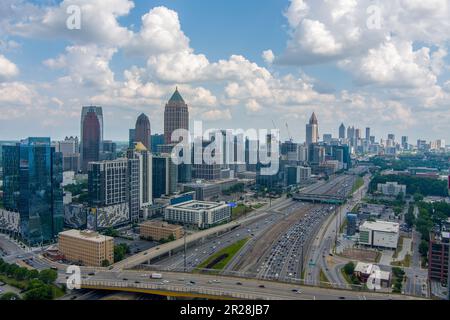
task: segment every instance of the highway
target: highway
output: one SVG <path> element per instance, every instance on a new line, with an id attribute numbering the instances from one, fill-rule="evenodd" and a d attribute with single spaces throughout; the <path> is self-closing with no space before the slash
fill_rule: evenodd
<path id="1" fill-rule="evenodd" d="M 390 295 L 373 293 L 319 288 L 287 283 L 248 279 L 218 275 L 214 276 L 198 274 L 166 272 L 162 273 L 163 279 L 150 279 L 150 273 L 143 271 L 131 271 L 113 272 L 95 268 L 82 268 L 82 288 L 136 292 L 172 296 L 199 297 L 225 299 L 276 300 L 380 300 L 391 299 L 395 300 L 416 299 L 412 297 L 397 295 Z M 57 280 L 61 283 L 66 283 L 66 274 L 61 271 Z"/>

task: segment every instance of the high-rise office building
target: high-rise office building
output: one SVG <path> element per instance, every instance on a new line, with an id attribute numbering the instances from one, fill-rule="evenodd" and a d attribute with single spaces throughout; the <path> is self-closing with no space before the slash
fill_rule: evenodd
<path id="1" fill-rule="evenodd" d="M 164 134 L 155 134 L 151 135 L 151 151 L 154 152 L 157 150 L 158 145 L 162 145 L 166 143 L 165 142 Z"/>
<path id="2" fill-rule="evenodd" d="M 153 177 L 152 179 L 153 185 L 153 198 L 159 198 L 164 195 L 168 196 L 176 192 L 177 188 L 178 174 L 178 169 L 176 165 L 172 162 L 170 155 L 166 154 L 159 155 L 153 155 L 153 169 L 152 173 Z"/>
<path id="3" fill-rule="evenodd" d="M 388 134 L 388 140 L 392 140 L 390 141 L 395 142 L 395 135 L 393 134 Z"/>
<path id="4" fill-rule="evenodd" d="M 323 142 L 327 144 L 331 143 L 331 142 L 333 138 L 332 139 L 332 134 L 324 134 L 323 137 Z"/>
<path id="5" fill-rule="evenodd" d="M 344 124 L 342 122 L 339 128 L 339 139 L 345 139 L 346 137 L 346 128 Z"/>
<path id="6" fill-rule="evenodd" d="M 153 202 L 153 193 L 152 189 L 153 185 L 152 181 L 153 177 L 153 165 L 152 154 L 145 147 L 141 142 L 137 142 L 134 149 L 129 149 L 127 155 L 129 159 L 139 159 L 139 198 L 140 210 L 144 212 Z M 145 212 L 142 215 L 146 216 Z"/>
<path id="7" fill-rule="evenodd" d="M 56 147 L 56 152 L 62 153 L 63 159 L 63 171 L 71 171 L 78 172 L 80 169 L 80 163 L 79 142 L 78 137 L 66 137 L 64 141 L 56 142 L 55 149 Z"/>
<path id="8" fill-rule="evenodd" d="M 102 150 L 103 134 L 103 115 L 101 107 L 90 106 L 82 108 L 81 123 L 81 145 L 80 147 L 82 163 L 82 168 L 83 172 L 87 172 L 87 167 L 89 162 L 95 161 L 99 161 L 100 157 L 100 151 Z"/>
<path id="9" fill-rule="evenodd" d="M 408 150 L 408 137 L 406 136 L 402 136 L 401 141 L 402 147 L 404 150 Z"/>
<path id="10" fill-rule="evenodd" d="M 141 142 L 145 147 L 148 151 L 152 151 L 151 147 L 151 129 L 150 122 L 148 118 L 145 114 L 142 113 L 138 118 L 135 127 L 135 137 L 134 141 L 137 142 Z"/>
<path id="11" fill-rule="evenodd" d="M 313 113 L 308 123 L 306 126 L 306 144 L 308 145 L 319 142 L 318 141 L 319 137 L 318 125 L 318 121 L 316 116 L 314 112 Z"/>
<path id="12" fill-rule="evenodd" d="M 140 167 L 139 159 L 118 159 L 112 161 L 90 162 L 88 166 L 88 178 L 89 204 L 96 214 L 95 228 L 106 228 L 126 224 L 130 222 L 137 222 L 139 218 L 139 165 Z"/>
<path id="13" fill-rule="evenodd" d="M 368 142 L 370 139 L 370 134 L 371 130 L 370 127 L 366 127 L 365 136 L 365 138 Z"/>
<path id="14" fill-rule="evenodd" d="M 182 129 L 189 130 L 189 113 L 188 106 L 183 99 L 179 92 L 177 88 L 165 107 L 164 118 L 164 135 L 166 144 L 176 143 L 180 141 L 172 141 L 172 133 L 178 129 Z"/>
<path id="15" fill-rule="evenodd" d="M 62 168 L 62 154 L 55 151 L 51 144 L 50 138 L 28 138 L 13 146 L 3 146 L 4 203 L 5 209 L 20 212 L 20 229 L 21 237 L 28 243 L 33 245 L 53 240 L 63 228 L 64 221 L 63 200 L 63 190 L 61 186 L 63 181 Z"/>
<path id="16" fill-rule="evenodd" d="M 134 148 L 135 141 L 136 131 L 135 129 L 129 129 L 129 148 Z"/>
<path id="17" fill-rule="evenodd" d="M 200 146 L 194 147 L 194 163 L 192 166 L 192 177 L 196 179 L 213 180 L 217 180 L 221 178 L 221 170 L 222 166 L 220 162 L 223 158 L 223 155 L 217 151 L 215 155 L 217 161 L 210 163 L 205 162 L 204 156 L 205 150 L 212 142 L 210 141 L 204 141 L 196 143 Z"/>

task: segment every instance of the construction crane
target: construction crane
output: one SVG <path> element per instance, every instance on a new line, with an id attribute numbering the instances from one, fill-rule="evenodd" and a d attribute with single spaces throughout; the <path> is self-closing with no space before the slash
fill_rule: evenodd
<path id="1" fill-rule="evenodd" d="M 287 122 L 286 121 L 286 126 L 288 135 L 290 142 L 293 142 L 293 138 L 290 132 L 289 127 Z"/>

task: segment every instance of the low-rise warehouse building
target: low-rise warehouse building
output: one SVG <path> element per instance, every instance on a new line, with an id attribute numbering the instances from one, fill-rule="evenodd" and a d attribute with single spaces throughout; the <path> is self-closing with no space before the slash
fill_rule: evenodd
<path id="1" fill-rule="evenodd" d="M 367 221 L 362 224 L 359 229 L 360 230 L 359 237 L 359 244 L 375 247 L 388 248 L 392 249 L 396 249 L 398 244 L 399 238 L 399 224 L 385 221 L 378 220 L 376 221 Z"/>

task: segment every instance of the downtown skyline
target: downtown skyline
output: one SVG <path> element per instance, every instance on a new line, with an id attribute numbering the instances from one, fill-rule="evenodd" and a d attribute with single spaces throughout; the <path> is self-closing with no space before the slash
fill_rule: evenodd
<path id="1" fill-rule="evenodd" d="M 379 1 L 383 19 L 380 30 L 367 28 L 367 9 L 374 1 L 337 1 L 324 7 L 323 1 L 268 1 L 261 6 L 255 1 L 226 1 L 227 10 L 222 11 L 223 1 L 184 3 L 180 1 L 157 1 L 145 3 L 124 0 L 108 1 L 90 1 L 91 7 L 82 6 L 87 2 L 82 0 L 45 2 L 6 0 L 0 6 L 2 12 L 0 38 L 0 120 L 2 140 L 18 140 L 28 136 L 50 136 L 56 140 L 79 133 L 79 118 L 82 105 L 102 105 L 105 120 L 104 139 L 125 141 L 138 116 L 144 112 L 149 118 L 153 133 L 162 133 L 164 105 L 177 85 L 189 107 L 191 121 L 202 120 L 206 128 L 273 128 L 273 119 L 284 141 L 287 137 L 286 121 L 295 141 L 305 141 L 305 125 L 313 111 L 320 122 L 319 137 L 328 132 L 337 137 L 340 123 L 363 129 L 370 127 L 377 140 L 392 132 L 399 138 L 405 134 L 412 143 L 419 139 L 450 139 L 447 128 L 450 121 L 448 103 L 450 94 L 448 46 L 449 13 L 446 1 L 435 1 L 419 4 L 414 1 Z M 65 29 L 66 9 L 68 3 L 81 5 L 82 22 L 80 31 Z M 92 22 L 98 14 L 104 22 L 98 27 Z M 415 27 L 417 18 L 421 19 L 422 27 Z"/>

